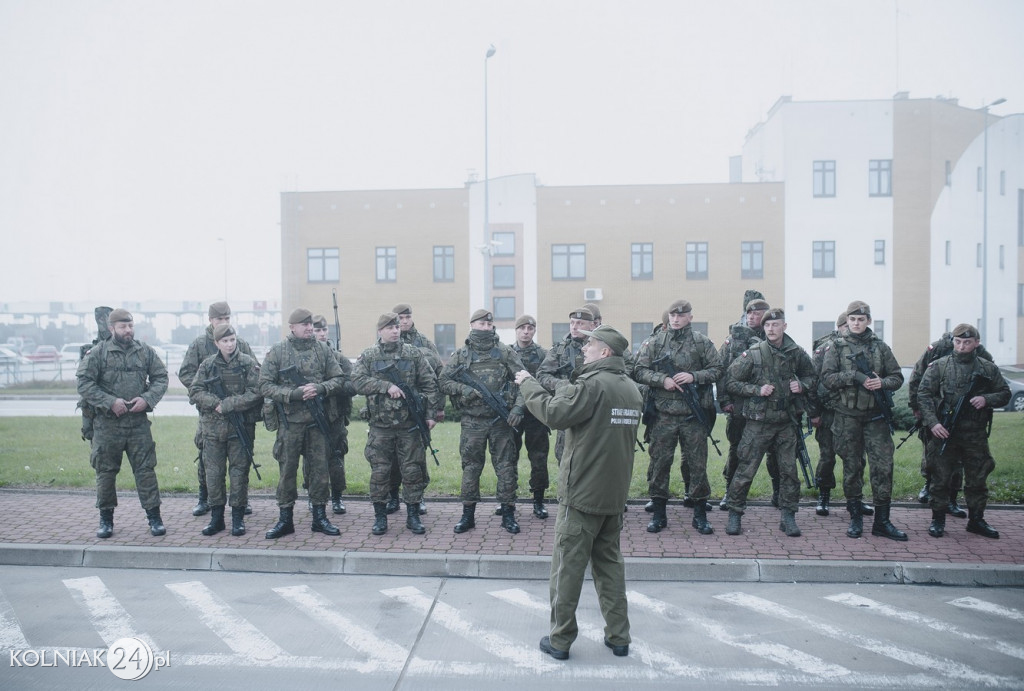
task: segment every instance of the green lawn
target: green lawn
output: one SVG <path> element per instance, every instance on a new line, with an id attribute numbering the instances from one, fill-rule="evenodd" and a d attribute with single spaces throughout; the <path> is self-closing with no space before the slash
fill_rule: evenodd
<path id="1" fill-rule="evenodd" d="M 93 488 L 94 476 L 89 463 L 89 447 L 80 437 L 80 421 L 76 418 L 0 418 L 0 486 L 13 487 Z M 157 447 L 159 486 L 165 492 L 196 492 L 197 486 L 193 440 L 195 418 L 154 416 L 153 431 Z M 1024 503 L 1024 415 L 1016 413 L 996 413 L 990 443 L 997 467 L 988 480 L 993 503 Z M 462 471 L 458 455 L 459 424 L 449 421 L 436 427 L 432 436 L 442 465 L 438 468 L 428 456 L 431 479 L 427 496 L 458 496 Z M 900 501 L 915 498 L 922 482 L 919 473 L 921 445 L 913 438 L 896 453 L 893 496 Z M 367 494 L 369 467 L 363 456 L 367 424 L 356 420 L 349 428 L 350 451 L 346 466 L 349 487 L 345 494 Z M 277 465 L 271 455 L 273 435 L 259 426 L 256 441 L 256 459 L 261 464 L 262 482 L 252 475 L 250 489 L 272 491 L 278 479 Z M 646 497 L 647 454 L 638 452 L 629 497 L 637 499 Z M 713 497 L 721 497 L 724 487 L 723 460 L 709 447 L 708 471 Z M 771 494 L 766 471 L 760 471 L 751 489 L 751 498 L 764 500 Z M 528 497 L 529 465 L 523 452 L 519 467 L 519 496 Z M 494 496 L 496 481 L 492 468 L 488 465 L 480 482 L 483 495 Z M 120 489 L 134 489 L 133 478 L 126 459 L 117 484 Z M 724 417 L 719 416 L 714 434 L 724 454 L 729 446 L 724 439 Z M 673 471 L 671 491 L 681 497 L 683 489 L 677 462 Z M 807 441 L 811 458 L 817 463 L 817 445 L 811 437 Z M 549 465 L 553 483 L 557 471 L 553 451 L 554 433 Z M 806 498 L 817 496 L 815 492 L 804 488 Z M 899 431 L 897 439 L 906 434 Z M 553 486 L 548 494 L 554 496 Z"/>

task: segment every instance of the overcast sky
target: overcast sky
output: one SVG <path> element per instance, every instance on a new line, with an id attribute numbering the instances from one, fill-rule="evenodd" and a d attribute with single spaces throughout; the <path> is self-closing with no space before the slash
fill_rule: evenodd
<path id="1" fill-rule="evenodd" d="M 728 176 L 728 156 L 739 154 L 746 134 L 784 93 L 798 100 L 884 99 L 903 89 L 913 97 L 954 96 L 967 108 L 1006 98 L 993 112 L 1004 115 L 1024 110 L 1024 3 L 1019 0 L 750 0 L 281 0 L 0 0 L 0 301 L 221 300 L 226 244 L 229 301 L 280 298 L 279 200 L 281 191 L 460 187 L 472 171 L 483 176 L 483 80 L 486 49 L 493 43 L 498 52 L 489 60 L 490 176 L 532 172 L 546 185 L 724 182 Z"/>

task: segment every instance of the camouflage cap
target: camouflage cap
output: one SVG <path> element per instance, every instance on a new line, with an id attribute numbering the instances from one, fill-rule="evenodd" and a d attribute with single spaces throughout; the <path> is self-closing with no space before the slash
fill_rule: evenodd
<path id="1" fill-rule="evenodd" d="M 406 314 L 411 315 L 412 313 L 412 309 L 410 305 L 405 303 L 399 303 L 393 307 L 391 311 L 398 315 Z"/>
<path id="2" fill-rule="evenodd" d="M 836 328 L 841 328 L 847 324 L 847 314 L 844 310 L 837 318 L 836 323 Z"/>
<path id="3" fill-rule="evenodd" d="M 668 309 L 668 313 L 671 314 L 675 313 L 682 314 L 688 313 L 692 311 L 692 305 L 686 300 L 679 299 L 672 303 Z"/>
<path id="4" fill-rule="evenodd" d="M 230 317 L 231 313 L 231 310 L 227 302 L 223 301 L 215 302 L 210 305 L 208 309 L 208 316 L 210 319 L 226 317 Z"/>
<path id="5" fill-rule="evenodd" d="M 471 315 L 470 322 L 471 323 L 482 320 L 493 321 L 493 315 L 490 311 L 483 309 L 478 309 Z"/>
<path id="6" fill-rule="evenodd" d="M 312 316 L 312 321 L 314 328 L 321 329 L 327 328 L 327 320 L 325 316 L 320 314 Z"/>
<path id="7" fill-rule="evenodd" d="M 954 328 L 952 332 L 952 337 L 967 338 L 979 338 L 979 333 L 977 329 L 969 324 L 965 323 L 961 323 Z"/>
<path id="8" fill-rule="evenodd" d="M 628 341 L 622 334 L 612 327 L 607 325 L 602 325 L 591 331 L 582 331 L 580 332 L 607 345 L 612 351 L 614 355 L 621 356 L 628 346 Z"/>
<path id="9" fill-rule="evenodd" d="M 378 331 L 387 327 L 398 325 L 398 315 L 394 312 L 385 312 L 378 317 L 377 324 L 377 329 Z"/>
<path id="10" fill-rule="evenodd" d="M 747 289 L 744 293 L 743 301 L 744 311 L 745 313 L 748 309 L 748 305 L 751 301 L 755 299 L 759 299 L 764 300 L 765 296 L 760 291 L 752 289 Z"/>
<path id="11" fill-rule="evenodd" d="M 234 327 L 231 324 L 225 323 L 216 326 L 213 331 L 213 337 L 216 342 L 226 337 L 237 333 Z"/>
<path id="12" fill-rule="evenodd" d="M 537 324 L 535 319 L 530 315 L 526 315 L 524 314 L 516 320 L 515 324 L 515 328 L 517 329 L 522 326 L 526 325 L 530 325 L 536 327 Z"/>
<path id="13" fill-rule="evenodd" d="M 312 313 L 308 310 L 304 308 L 297 308 L 289 315 L 289 324 L 292 325 L 302 323 L 312 323 L 313 317 Z"/>
<path id="14" fill-rule="evenodd" d="M 778 320 L 785 321 L 785 314 L 783 309 L 779 308 L 772 308 L 765 312 L 762 318 L 762 324 L 763 324 L 769 321 Z"/>
<path id="15" fill-rule="evenodd" d="M 119 322 L 133 322 L 134 320 L 132 315 L 129 311 L 122 308 L 118 308 L 111 311 L 108 316 L 107 319 L 108 324 L 113 324 Z"/>
<path id="16" fill-rule="evenodd" d="M 756 298 L 747 303 L 746 312 L 752 312 L 750 311 L 760 310 L 762 311 L 771 309 L 769 303 L 761 298 Z"/>
<path id="17" fill-rule="evenodd" d="M 598 305 L 594 303 L 585 303 L 582 309 L 589 310 L 594 317 L 594 320 L 601 320 L 602 316 Z"/>
<path id="18" fill-rule="evenodd" d="M 585 307 L 581 307 L 575 309 L 569 313 L 569 318 L 588 321 L 594 321 L 595 317 L 593 312 Z"/>
<path id="19" fill-rule="evenodd" d="M 861 315 L 869 317 L 871 316 L 870 308 L 867 303 L 858 300 L 850 303 L 846 312 L 847 317 L 854 315 Z"/>

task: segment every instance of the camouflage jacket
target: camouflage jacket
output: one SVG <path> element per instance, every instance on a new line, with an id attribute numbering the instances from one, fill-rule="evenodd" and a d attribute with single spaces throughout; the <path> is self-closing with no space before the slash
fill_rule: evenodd
<path id="1" fill-rule="evenodd" d="M 651 337 L 641 348 L 637 355 L 634 378 L 638 383 L 649 386 L 658 413 L 677 415 L 688 415 L 693 413 L 678 392 L 665 390 L 664 379 L 683 371 L 692 373 L 700 397 L 701 405 L 708 410 L 715 410 L 711 386 L 721 376 L 721 365 L 719 356 L 712 342 L 709 338 L 688 326 L 678 330 L 666 329 Z"/>
<path id="2" fill-rule="evenodd" d="M 511 412 L 521 415 L 526 411 L 522 394 L 514 383 L 514 375 L 526 367 L 511 347 L 500 342 L 496 335 L 477 331 L 470 334 L 466 341 L 466 345 L 456 351 L 442 370 L 438 381 L 442 392 L 451 396 L 453 404 L 465 414 L 475 416 L 492 417 L 496 414 L 473 388 L 460 379 L 457 372 L 464 367 L 484 384 L 488 390 L 502 399 Z"/>
<path id="3" fill-rule="evenodd" d="M 168 385 L 168 375 L 165 364 L 149 345 L 135 340 L 127 346 L 122 346 L 112 338 L 98 343 L 79 364 L 76 375 L 78 392 L 84 401 L 95 409 L 98 414 L 115 417 L 110 408 L 118 398 L 129 401 L 136 397 L 142 397 L 148 405 L 147 412 L 151 411 L 166 393 Z M 129 418 L 132 414 L 125 414 L 122 418 Z"/>
<path id="4" fill-rule="evenodd" d="M 220 353 L 202 360 L 189 391 L 190 402 L 199 410 L 204 434 L 213 434 L 225 441 L 233 431 L 226 415 L 233 412 L 241 413 L 245 422 L 252 425 L 256 422 L 262 401 L 259 391 L 259 366 L 254 358 L 236 350 L 227 361 Z M 222 379 L 226 397 L 222 399 L 212 391 L 211 380 Z M 218 405 L 222 408 L 220 414 L 216 410 Z"/>
<path id="5" fill-rule="evenodd" d="M 716 389 L 719 406 L 723 408 L 728 405 L 733 405 L 738 408 L 743 401 L 742 399 L 734 400 L 729 392 L 728 386 L 730 365 L 745 351 L 764 340 L 764 330 L 755 330 L 741 322 L 731 325 L 729 336 L 723 343 L 719 350 L 719 357 L 721 365 L 721 373 L 716 383 Z M 739 409 L 734 412 L 743 412 Z"/>
<path id="6" fill-rule="evenodd" d="M 525 347 L 520 347 L 517 341 L 510 346 L 519 356 L 523 363 L 526 370 L 532 375 L 536 376 L 539 368 L 547 356 L 548 351 L 538 344 L 534 342 Z"/>
<path id="7" fill-rule="evenodd" d="M 406 400 L 402 398 L 393 399 L 386 392 L 395 383 L 389 376 L 409 387 L 414 394 L 420 396 L 427 419 L 434 419 L 434 411 L 439 409 L 440 396 L 434 372 L 427 358 L 420 348 L 400 342 L 384 344 L 379 339 L 376 345 L 363 351 L 356 363 L 353 374 L 353 381 L 356 391 L 366 396 L 370 425 L 388 428 L 409 428 L 415 423 Z"/>
<path id="8" fill-rule="evenodd" d="M 214 326 L 210 324 L 206 329 L 204 335 L 197 338 L 190 344 L 184 356 L 178 372 L 178 377 L 185 389 L 190 389 L 200 365 L 206 358 L 219 353 L 213 335 Z M 236 352 L 242 353 L 254 358 L 252 350 L 248 343 L 242 339 L 237 337 L 237 343 Z M 257 370 L 259 365 L 257 360 Z"/>
<path id="9" fill-rule="evenodd" d="M 342 386 L 335 390 L 326 402 L 325 409 L 329 420 L 333 421 L 342 420 L 344 425 L 348 425 L 351 417 L 353 396 L 358 393 L 355 388 L 353 380 L 353 366 L 350 360 L 339 349 L 333 351 L 344 375 L 344 382 Z"/>
<path id="10" fill-rule="evenodd" d="M 568 384 L 572 372 L 583 364 L 582 347 L 587 338 L 573 339 L 570 334 L 566 334 L 563 340 L 553 345 L 546 355 L 535 375 L 539 383 L 551 393 L 555 393 L 557 389 Z"/>
<path id="11" fill-rule="evenodd" d="M 986 406 L 980 411 L 965 401 L 958 419 L 957 427 L 963 426 L 978 429 L 984 426 L 992 414 L 993 409 L 1004 406 L 1010 401 L 1010 390 L 998 367 L 989 360 L 981 356 L 976 350 L 971 353 L 947 355 L 930 364 L 921 379 L 918 395 L 922 424 L 929 429 L 941 421 L 944 414 L 954 408 L 958 398 L 968 392 L 973 374 L 977 374 L 981 380 L 974 385 L 972 396 L 981 395 L 986 399 Z"/>
<path id="12" fill-rule="evenodd" d="M 822 366 L 827 348 L 834 343 L 836 339 L 841 337 L 837 329 L 814 341 L 811 358 L 816 377 L 816 383 L 813 390 L 808 391 L 808 395 L 814 406 L 820 412 L 833 410 L 839 397 L 836 393 L 827 389 L 821 377 Z"/>
<path id="13" fill-rule="evenodd" d="M 805 392 L 812 390 L 816 383 L 814 368 L 809 355 L 787 335 L 783 334 L 783 341 L 781 347 L 775 347 L 767 340 L 759 342 L 743 353 L 729 367 L 728 387 L 730 395 L 743 399 L 742 412 L 744 418 L 772 423 L 790 422 L 808 408 L 805 394 L 792 394 L 788 383 L 797 378 Z M 760 395 L 761 386 L 769 384 L 774 387 L 772 394 L 766 397 Z"/>
<path id="14" fill-rule="evenodd" d="M 918 393 L 922 378 L 929 365 L 941 358 L 953 353 L 952 333 L 948 332 L 931 344 L 916 362 L 908 382 L 909 406 L 915 412 L 919 411 Z M 980 343 L 975 350 L 978 356 L 989 361 L 993 360 L 991 355 Z"/>
<path id="15" fill-rule="evenodd" d="M 850 358 L 863 352 L 870 368 L 882 381 L 882 390 L 894 392 L 902 386 L 904 377 L 890 347 L 879 339 L 869 327 L 860 335 L 851 334 L 837 338 L 830 344 L 826 345 L 821 368 L 821 378 L 826 388 L 836 393 L 835 409 L 837 413 L 860 417 L 873 417 L 881 414 L 875 399 L 874 393 L 863 386 L 868 377 L 859 371 Z"/>
<path id="16" fill-rule="evenodd" d="M 283 408 L 287 422 L 306 425 L 313 423 L 313 417 L 303 400 L 301 388 L 288 379 L 281 376 L 280 371 L 292 366 L 296 367 L 304 382 L 315 383 L 318 395 L 327 399 L 345 384 L 345 376 L 331 347 L 312 338 L 302 339 L 290 334 L 285 340 L 274 345 L 267 354 L 259 373 L 259 388 L 262 396 Z"/>
<path id="17" fill-rule="evenodd" d="M 402 342 L 413 346 L 421 350 L 426 358 L 429 365 L 434 371 L 435 375 L 439 373 L 442 367 L 442 362 L 437 348 L 434 343 L 417 331 L 415 324 L 407 331 L 401 332 L 401 340 Z"/>

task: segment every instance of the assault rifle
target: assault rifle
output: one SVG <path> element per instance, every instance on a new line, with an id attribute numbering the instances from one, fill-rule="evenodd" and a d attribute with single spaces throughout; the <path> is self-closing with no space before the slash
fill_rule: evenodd
<path id="1" fill-rule="evenodd" d="M 333 440 L 330 427 L 323 404 L 322 396 L 318 396 L 303 401 L 331 451 L 333 456 L 341 456 L 340 452 L 334 448 Z M 294 365 L 278 370 L 282 380 L 288 380 L 296 387 L 301 388 L 308 383 Z"/>
<path id="2" fill-rule="evenodd" d="M 921 429 L 922 425 L 921 418 L 917 418 L 913 426 L 909 430 L 906 436 L 902 438 L 895 448 L 898 450 L 905 443 Z"/>
<path id="3" fill-rule="evenodd" d="M 676 389 L 690 408 L 694 417 L 704 430 L 719 456 L 723 455 L 718 446 L 718 440 L 713 438 L 712 427 L 705 410 L 702 406 L 697 388 L 693 383 L 680 385 L 676 384 Z M 651 362 L 651 367 L 662 372 L 671 378 L 675 373 L 668 352 Z"/>
<path id="4" fill-rule="evenodd" d="M 336 291 L 337 290 L 332 288 L 332 296 L 335 325 L 335 334 L 336 336 L 335 349 L 341 352 L 340 337 L 341 332 Z"/>
<path id="5" fill-rule="evenodd" d="M 797 456 L 807 487 L 812 489 L 817 487 L 816 478 L 813 471 L 811 459 L 805 443 L 806 438 L 812 434 L 813 428 L 808 418 L 807 433 L 803 432 L 802 421 L 802 413 L 800 417 L 794 418 L 790 413 L 790 417 L 796 427 L 797 433 L 796 446 L 797 452 Z"/>
<path id="6" fill-rule="evenodd" d="M 879 415 L 871 420 L 884 419 L 889 429 L 890 435 L 895 434 L 895 427 L 893 413 L 893 399 L 891 391 L 881 389 L 872 391 L 876 404 L 880 411 Z M 863 351 L 854 354 L 845 356 L 853 363 L 857 370 L 869 378 L 879 377 L 876 373 L 872 371 Z"/>
<path id="7" fill-rule="evenodd" d="M 509 408 L 502 399 L 489 390 L 487 386 L 467 368 L 465 364 L 460 364 L 452 370 L 451 376 L 474 389 L 479 393 L 482 399 L 502 421 L 506 423 L 511 413 Z M 518 428 L 512 427 L 515 432 L 519 432 Z"/>
<path id="8" fill-rule="evenodd" d="M 975 387 L 978 382 L 987 382 L 988 378 L 983 375 L 979 372 L 972 373 L 966 390 L 960 395 L 951 409 L 947 408 L 946 412 L 941 421 L 942 426 L 948 431 L 950 436 L 945 439 L 939 449 L 939 456 L 943 454 L 950 439 L 953 435 L 953 431 L 962 413 L 965 403 L 969 404 L 970 399 L 975 392 Z"/>
<path id="9" fill-rule="evenodd" d="M 224 414 L 244 450 L 249 463 L 255 471 L 258 479 L 262 480 L 259 470 L 260 466 L 255 461 L 253 451 L 253 444 L 254 440 L 250 439 L 245 429 L 244 421 L 241 414 L 237 410 Z M 218 376 L 203 380 L 209 390 L 220 399 L 224 400 L 228 395 L 225 390 L 222 377 Z"/>
<path id="10" fill-rule="evenodd" d="M 389 381 L 401 390 L 404 395 L 407 407 L 423 442 L 432 455 L 436 465 L 440 465 L 436 452 L 432 445 L 431 433 L 428 425 L 426 412 L 421 395 L 406 384 L 397 373 L 393 361 L 389 366 L 379 371 Z"/>

